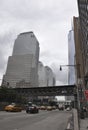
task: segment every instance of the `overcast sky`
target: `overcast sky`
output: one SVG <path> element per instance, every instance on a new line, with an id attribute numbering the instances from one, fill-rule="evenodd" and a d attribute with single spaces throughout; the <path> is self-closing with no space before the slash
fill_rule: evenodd
<path id="1" fill-rule="evenodd" d="M 47 65 L 52 68 L 55 73 L 57 81 L 57 85 L 61 84 L 67 84 L 67 68 L 65 67 L 64 66 L 63 71 L 59 71 L 59 66 L 63 64 L 65 65 L 68 64 L 68 33 L 71 28 L 71 24 L 72 22 L 73 16 L 78 16 L 78 13 L 77 0 L 0 0 L 0 78 L 1 80 L 4 73 L 5 73 L 8 59 L 8 56 L 12 55 L 12 53 L 14 41 L 19 33 L 25 32 L 28 31 L 33 31 L 40 44 L 40 61 L 45 65 Z"/>

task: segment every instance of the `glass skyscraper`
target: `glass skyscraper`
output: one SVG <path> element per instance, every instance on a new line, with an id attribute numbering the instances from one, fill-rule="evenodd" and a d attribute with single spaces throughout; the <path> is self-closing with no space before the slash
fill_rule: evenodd
<path id="1" fill-rule="evenodd" d="M 38 69 L 39 53 L 39 44 L 34 34 L 32 33 L 34 32 L 25 32 L 27 33 L 22 33 L 19 35 L 18 36 L 16 40 L 15 41 L 13 51 L 12 57 L 11 55 L 8 60 L 7 69 L 5 75 L 3 76 L 3 80 L 2 85 L 6 85 L 5 86 L 14 88 L 17 87 L 26 88 L 31 87 L 38 87 Z"/>

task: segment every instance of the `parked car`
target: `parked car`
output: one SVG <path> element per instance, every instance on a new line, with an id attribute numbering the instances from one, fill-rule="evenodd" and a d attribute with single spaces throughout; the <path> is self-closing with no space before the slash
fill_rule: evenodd
<path id="1" fill-rule="evenodd" d="M 27 106 L 26 111 L 26 113 L 38 113 L 39 111 L 38 106 L 34 104 L 30 105 L 32 106 Z"/>
<path id="2" fill-rule="evenodd" d="M 10 112 L 21 112 L 22 111 L 22 107 L 14 103 L 15 104 L 12 104 L 5 106 L 4 110 Z"/>

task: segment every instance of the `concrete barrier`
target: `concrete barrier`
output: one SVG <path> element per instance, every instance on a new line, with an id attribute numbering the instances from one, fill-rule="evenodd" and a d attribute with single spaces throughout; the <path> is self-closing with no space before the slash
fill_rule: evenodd
<path id="1" fill-rule="evenodd" d="M 78 119 L 78 114 L 77 109 L 73 109 L 73 120 L 74 130 L 79 130 L 79 126 Z"/>
<path id="2" fill-rule="evenodd" d="M 67 125 L 67 128 L 64 130 L 72 130 L 70 125 L 70 121 Z"/>
<path id="3" fill-rule="evenodd" d="M 73 116 L 71 116 L 68 121 L 67 126 L 65 130 L 73 130 L 74 129 L 73 124 Z"/>

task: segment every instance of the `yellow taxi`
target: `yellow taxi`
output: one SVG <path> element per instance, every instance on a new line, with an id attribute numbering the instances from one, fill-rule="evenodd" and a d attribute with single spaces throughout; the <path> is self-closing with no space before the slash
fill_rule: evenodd
<path id="1" fill-rule="evenodd" d="M 42 106 L 41 105 L 40 110 L 46 110 L 46 106 Z"/>
<path id="2" fill-rule="evenodd" d="M 49 111 L 53 110 L 52 107 L 53 106 L 47 106 L 47 110 Z"/>
<path id="3" fill-rule="evenodd" d="M 55 110 L 56 108 L 56 106 L 52 106 L 52 109 Z"/>
<path id="4" fill-rule="evenodd" d="M 15 103 L 5 106 L 5 109 L 3 110 L 10 112 L 21 112 L 22 111 L 22 107 L 18 105 L 17 105 Z"/>

